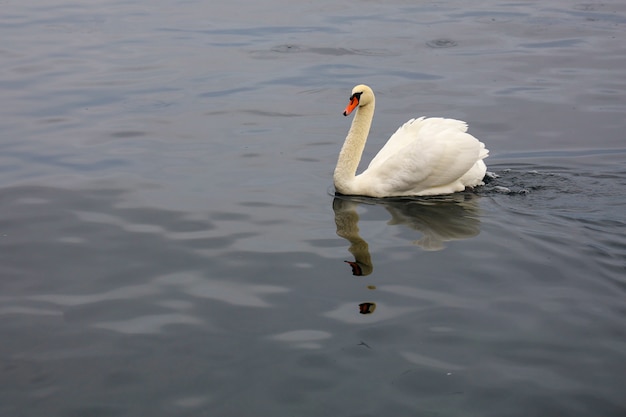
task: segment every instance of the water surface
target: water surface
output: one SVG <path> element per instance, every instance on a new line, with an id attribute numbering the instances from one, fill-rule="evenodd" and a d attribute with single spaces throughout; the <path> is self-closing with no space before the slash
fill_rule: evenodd
<path id="1" fill-rule="evenodd" d="M 0 119 L 0 415 L 17 416 L 233 416 L 250 415 L 347 416 L 622 416 L 626 411 L 623 386 L 626 381 L 626 238 L 626 137 L 626 6 L 615 0 L 598 3 L 486 1 L 473 6 L 463 2 L 357 1 L 298 4 L 281 0 L 260 3 L 240 0 L 212 6 L 199 1 L 81 2 L 54 0 L 43 6 L 32 1 L 4 2 L 0 23 L 0 90 L 5 104 Z M 498 176 L 483 188 L 451 196 L 408 200 L 348 198 L 332 196 L 332 170 L 350 121 L 341 115 L 352 87 L 362 82 L 377 92 L 377 111 L 363 163 L 367 163 L 398 125 L 419 115 L 461 118 L 492 152 L 486 164 Z"/>

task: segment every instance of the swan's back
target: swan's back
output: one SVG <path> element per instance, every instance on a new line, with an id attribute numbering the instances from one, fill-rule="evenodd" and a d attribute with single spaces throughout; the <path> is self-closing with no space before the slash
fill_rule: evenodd
<path id="1" fill-rule="evenodd" d="M 421 117 L 417 119 L 411 119 L 397 130 L 378 154 L 374 157 L 366 171 L 356 177 L 359 187 L 368 189 L 368 194 L 376 196 L 429 195 L 451 193 L 482 184 L 486 169 L 483 159 L 489 155 L 483 143 L 467 133 L 467 126 L 465 122 L 453 119 Z"/>

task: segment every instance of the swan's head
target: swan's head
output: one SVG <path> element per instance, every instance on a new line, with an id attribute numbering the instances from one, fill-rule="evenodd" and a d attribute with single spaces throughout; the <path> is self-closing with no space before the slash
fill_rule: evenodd
<path id="1" fill-rule="evenodd" d="M 343 114 L 346 116 L 350 114 L 357 106 L 362 107 L 374 102 L 374 94 L 372 90 L 369 86 L 362 84 L 354 87 L 351 94 L 349 103 L 345 109 Z"/>

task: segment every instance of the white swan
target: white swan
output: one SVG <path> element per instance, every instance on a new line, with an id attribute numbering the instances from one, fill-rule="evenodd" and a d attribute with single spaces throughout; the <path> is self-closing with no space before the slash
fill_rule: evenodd
<path id="1" fill-rule="evenodd" d="M 420 196 L 449 194 L 482 184 L 487 169 L 483 159 L 489 155 L 483 143 L 467 133 L 467 123 L 458 120 L 441 118 L 423 118 L 411 119 L 399 128 L 361 174 L 356 173 L 369 132 L 375 108 L 375 98 L 372 89 L 365 85 L 357 85 L 352 91 L 349 103 L 344 112 L 345 117 L 359 106 L 340 153 L 334 173 L 334 183 L 336 191 L 341 194 L 380 197 Z"/>

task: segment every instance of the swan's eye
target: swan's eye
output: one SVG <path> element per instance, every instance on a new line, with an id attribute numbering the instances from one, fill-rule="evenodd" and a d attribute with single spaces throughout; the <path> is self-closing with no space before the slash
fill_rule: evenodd
<path id="1" fill-rule="evenodd" d="M 352 96 L 350 97 L 350 101 L 356 98 L 358 102 L 359 99 L 360 101 L 360 98 L 363 93 L 364 92 L 359 92 L 352 94 Z"/>

